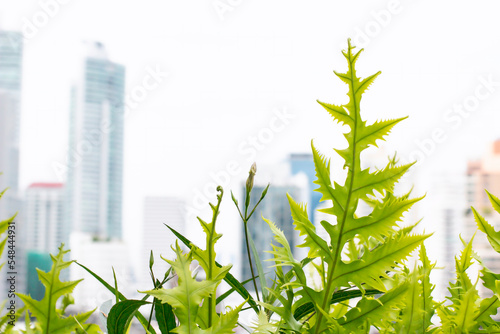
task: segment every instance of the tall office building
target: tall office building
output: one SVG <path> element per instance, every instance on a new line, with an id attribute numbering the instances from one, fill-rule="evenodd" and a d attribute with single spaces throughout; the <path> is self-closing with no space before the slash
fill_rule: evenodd
<path id="1" fill-rule="evenodd" d="M 156 276 L 161 279 L 169 266 L 160 256 L 166 259 L 172 260 L 175 255 L 170 245 L 175 245 L 176 237 L 164 224 L 168 225 L 180 233 L 186 235 L 186 205 L 183 199 L 172 197 L 146 197 L 144 200 L 144 210 L 143 217 L 141 257 L 138 272 L 144 275 L 140 278 L 140 288 L 150 287 L 152 284 L 148 269 L 149 265 L 150 253 L 152 250 L 155 258 L 154 271 Z"/>
<path id="2" fill-rule="evenodd" d="M 286 194 L 290 194 L 297 202 L 304 202 L 308 197 L 302 185 L 294 184 L 287 184 L 283 185 L 271 185 L 264 200 L 261 203 L 247 224 L 249 234 L 253 240 L 262 263 L 264 272 L 271 272 L 272 263 L 266 260 L 272 258 L 272 255 L 266 252 L 272 250 L 271 243 L 276 244 L 273 233 L 268 225 L 262 218 L 263 217 L 273 222 L 283 232 L 291 247 L 294 251 L 301 252 L 295 246 L 302 243 L 299 237 L 298 232 L 294 229 L 293 220 L 291 216 L 289 203 Z M 244 233 L 244 228 L 242 223 L 241 262 L 241 276 L 242 280 L 246 280 L 252 277 L 248 259 Z M 252 191 L 250 201 L 251 209 L 259 199 L 265 186 L 255 185 Z M 254 274 L 258 275 L 254 261 L 253 260 Z M 248 282 L 247 288 L 253 291 L 253 286 Z M 273 277 L 267 277 L 270 284 L 272 284 L 271 279 L 276 279 Z M 239 202 L 244 204 L 244 198 Z M 245 189 L 243 189 L 243 194 L 245 193 Z"/>
<path id="3" fill-rule="evenodd" d="M 9 189 L 0 200 L 0 220 L 6 219 L 20 210 L 21 202 L 19 195 L 19 161 L 21 86 L 22 80 L 22 61 L 23 51 L 22 36 L 19 32 L 0 31 L 0 174 L 0 190 Z M 0 272 L 0 300 L 7 300 L 8 289 L 5 288 L 7 271 L 5 269 Z M 24 263 L 24 253 L 22 242 L 18 242 L 16 247 L 16 260 L 20 263 Z M 18 291 L 24 291 L 25 284 L 24 279 L 24 271 L 19 267 L 19 272 L 17 284 Z M 18 215 L 16 219 L 17 241 L 22 241 L 22 234 L 19 230 L 22 223 Z M 3 253 L 0 263 L 5 263 L 7 252 Z"/>
<path id="4" fill-rule="evenodd" d="M 462 248 L 459 234 L 463 233 L 464 221 L 464 217 L 467 207 L 465 199 L 465 178 L 462 173 L 446 172 L 436 173 L 431 176 L 426 197 L 421 203 L 424 219 L 419 225 L 424 228 L 427 233 L 434 233 L 432 237 L 433 242 L 426 242 L 426 249 L 432 262 L 437 261 L 437 267 L 444 267 L 444 270 L 434 270 L 431 274 L 431 281 L 436 284 L 435 295 L 439 300 L 443 300 L 445 295 L 449 295 L 448 289 L 449 283 L 456 279 L 455 269 L 455 256 L 459 253 Z"/>
<path id="5" fill-rule="evenodd" d="M 71 234 L 71 258 L 77 259 L 79 263 L 85 265 L 107 282 L 114 282 L 113 270 L 114 271 L 120 292 L 132 299 L 138 299 L 142 297 L 138 292 L 134 282 L 135 280 L 131 265 L 129 249 L 126 243 L 121 240 L 97 240 L 87 233 L 75 232 Z M 115 296 L 97 280 L 80 266 L 75 265 L 71 265 L 69 269 L 70 275 L 70 280 L 75 280 L 84 279 L 75 288 L 73 292 L 77 312 L 99 307 L 105 302 L 109 300 L 114 300 Z"/>
<path id="6" fill-rule="evenodd" d="M 0 219 L 4 219 L 19 210 L 18 190 L 19 166 L 19 147 L 20 115 L 21 90 L 22 68 L 22 57 L 23 51 L 22 36 L 19 32 L 0 31 L 0 174 L 0 191 L 8 187 L 10 188 L 0 202 Z"/>
<path id="7" fill-rule="evenodd" d="M 63 241 L 63 184 L 59 183 L 32 183 L 25 192 L 25 213 L 26 229 L 27 239 L 26 248 L 30 250 L 55 254 Z"/>
<path id="8" fill-rule="evenodd" d="M 494 195 L 500 197 L 500 139 L 490 145 L 487 153 L 479 161 L 469 161 L 467 168 L 466 199 L 468 209 L 471 205 L 492 225 L 498 230 L 500 226 L 500 216 L 492 207 L 486 194 L 485 189 Z M 494 251 L 488 242 L 484 233 L 478 231 L 474 239 L 474 248 L 482 259 L 487 267 L 496 273 L 500 273 L 500 254 Z M 465 233 L 464 238 L 467 242 L 478 228 L 470 209 L 466 211 L 465 224 Z M 482 285 L 478 288 L 482 289 Z"/>
<path id="9" fill-rule="evenodd" d="M 59 183 L 33 183 L 26 190 L 24 196 L 23 216 L 24 228 L 22 232 L 24 239 L 24 247 L 26 251 L 26 260 L 18 263 L 23 266 L 24 273 L 23 277 L 27 284 L 25 292 L 38 300 L 43 298 L 45 289 L 38 277 L 37 268 L 47 272 L 49 271 L 52 265 L 50 254 L 57 254 L 59 246 L 61 245 L 63 234 L 63 184 Z M 63 271 L 63 277 L 67 274 Z"/>
<path id="10" fill-rule="evenodd" d="M 122 236 L 122 181 L 123 159 L 123 122 L 125 70 L 123 66 L 112 62 L 108 59 L 105 48 L 101 43 L 95 42 L 87 44 L 88 49 L 81 65 L 81 73 L 71 92 L 69 151 L 67 187 L 67 221 L 72 223 L 71 232 L 76 231 L 90 234 L 101 239 L 111 238 L 119 240 Z"/>

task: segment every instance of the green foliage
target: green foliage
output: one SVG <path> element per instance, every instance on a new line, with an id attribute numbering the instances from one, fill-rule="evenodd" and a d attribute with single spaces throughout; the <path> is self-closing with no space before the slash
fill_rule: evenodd
<path id="1" fill-rule="evenodd" d="M 59 277 L 62 270 L 68 268 L 73 261 L 64 261 L 63 256 L 70 251 L 64 249 L 62 244 L 56 256 L 50 255 L 53 263 L 51 270 L 47 272 L 37 269 L 40 280 L 45 288 L 45 294 L 42 300 L 38 301 L 31 298 L 30 296 L 18 293 L 17 294 L 36 318 L 42 334 L 57 334 L 78 333 L 79 330 L 84 330 L 88 333 L 101 333 L 97 325 L 88 324 L 84 324 L 94 310 L 73 316 L 64 318 L 63 313 L 65 308 L 70 302 L 68 298 L 63 296 L 71 293 L 76 286 L 82 280 L 62 282 Z M 57 308 L 57 301 L 62 298 L 64 300 L 62 309 Z"/>
<path id="2" fill-rule="evenodd" d="M 349 100 L 344 106 L 319 102 L 335 120 L 350 129 L 344 136 L 348 143 L 347 149 L 335 150 L 343 159 L 347 177 L 342 185 L 333 180 L 330 174 L 330 161 L 312 145 L 318 189 L 322 196 L 322 201 L 327 201 L 332 205 L 320 211 L 332 215 L 332 222 L 321 221 L 331 240 L 324 240 L 316 233 L 316 228 L 309 220 L 305 206 L 297 203 L 288 196 L 295 227 L 304 238 L 304 243 L 298 246 L 308 248 L 308 258 L 315 259 L 315 275 L 319 275 L 323 286 L 314 290 L 307 278 L 306 272 L 300 261 L 296 260 L 285 236 L 272 222 L 268 222 L 280 246 L 273 246 L 276 266 L 291 266 L 296 278 L 283 286 L 289 296 L 288 301 L 294 300 L 292 308 L 297 308 L 307 303 L 314 305 L 314 315 L 309 322 L 311 333 L 321 333 L 327 331 L 358 331 L 362 326 L 366 331 L 368 324 L 380 324 L 374 319 L 383 314 L 397 316 L 397 310 L 404 300 L 409 283 L 403 282 L 398 286 L 392 287 L 391 278 L 401 270 L 401 264 L 429 235 L 411 234 L 411 229 L 398 229 L 398 223 L 404 214 L 419 198 L 410 199 L 408 194 L 399 197 L 394 194 L 394 186 L 413 164 L 397 165 L 393 158 L 383 169 L 372 172 L 369 168 L 361 169 L 361 153 L 370 146 L 376 146 L 402 118 L 376 122 L 368 126 L 360 114 L 360 102 L 363 94 L 380 72 L 363 79 L 356 76 L 355 64 L 362 50 L 355 52 L 349 41 L 347 51 L 343 52 L 348 64 L 347 73 L 334 72 L 349 88 L 347 93 Z M 336 309 L 331 307 L 332 295 L 340 289 L 352 289 L 356 287 L 362 291 L 374 289 L 387 293 L 376 299 L 365 296 L 357 303 L 356 308 L 336 316 Z M 356 211 L 361 201 L 375 206 L 367 216 L 360 216 Z M 281 290 L 272 294 L 282 294 Z M 343 252 L 347 259 L 342 258 Z M 290 284 L 295 290 L 291 291 Z"/>
<path id="3" fill-rule="evenodd" d="M 167 303 L 172 306 L 173 311 L 180 325 L 174 329 L 176 333 L 224 334 L 232 332 L 237 323 L 239 313 L 244 303 L 222 314 L 216 313 L 216 292 L 217 288 L 229 271 L 232 266 L 218 266 L 215 260 L 215 244 L 222 235 L 217 233 L 215 228 L 223 193 L 222 188 L 218 187 L 217 205 L 210 204 L 213 213 L 211 222 L 207 223 L 199 217 L 198 219 L 206 235 L 206 246 L 204 250 L 191 244 L 191 249 L 189 253 L 184 253 L 177 242 L 175 249 L 176 257 L 174 261 L 166 260 L 172 267 L 178 278 L 178 286 L 171 289 L 162 288 L 143 292 L 155 297 L 163 303 Z M 192 260 L 197 260 L 205 272 L 206 279 L 200 281 L 196 279 L 190 269 Z"/>
<path id="4" fill-rule="evenodd" d="M 472 246 L 474 237 L 466 244 L 459 257 L 456 258 L 456 283 L 450 283 L 449 289 L 451 296 L 447 305 L 443 305 L 437 309 L 439 315 L 442 323 L 442 328 L 438 328 L 438 332 L 445 333 L 500 333 L 500 323 L 495 319 L 500 303 L 500 274 L 493 273 L 486 267 L 478 255 L 474 251 Z M 485 233 L 493 249 L 500 253 L 499 243 L 500 235 L 473 207 L 472 209 L 479 231 Z M 486 298 L 481 298 L 476 287 L 477 280 L 473 283 L 466 272 L 475 260 L 482 268 L 480 271 L 484 287 L 492 291 L 493 296 Z M 488 196 L 493 207 L 500 214 L 499 199 L 487 191 Z"/>
<path id="5" fill-rule="evenodd" d="M 118 303 L 111 309 L 107 319 L 107 328 L 109 334 L 120 334 L 126 332 L 135 313 L 139 308 L 147 303 L 146 301 L 136 300 L 127 300 Z"/>
<path id="6" fill-rule="evenodd" d="M 223 280 L 230 286 L 231 286 L 231 290 L 228 291 L 218 298 L 219 299 L 217 303 L 221 302 L 225 298 L 220 298 L 223 296 L 227 297 L 229 295 L 234 291 L 238 293 L 243 299 L 247 301 L 251 308 L 259 315 L 259 310 L 255 301 L 248 291 L 243 285 L 243 284 L 236 279 L 229 271 L 226 275 Z M 188 239 L 171 227 L 166 225 L 173 234 L 186 246 L 190 249 L 196 246 Z M 219 263 L 215 262 L 217 267 L 223 267 Z M 253 278 L 250 279 L 253 280 Z"/>
<path id="7" fill-rule="evenodd" d="M 375 328 L 380 333 L 500 333 L 497 311 L 500 306 L 500 274 L 489 270 L 474 251 L 471 239 L 455 259 L 456 280 L 450 284 L 447 302 L 437 303 L 431 298 L 434 287 L 429 276 L 435 265 L 429 260 L 423 241 L 430 235 L 413 233 L 414 225 L 400 226 L 403 216 L 421 197 L 411 198 L 411 191 L 402 195 L 396 195 L 395 186 L 413 164 L 399 165 L 395 154 L 382 169 L 361 168 L 361 153 L 370 146 L 376 147 L 403 118 L 380 121 L 368 125 L 363 119 L 360 110 L 362 97 L 380 72 L 363 79 L 357 76 L 355 66 L 362 50 L 355 51 L 349 40 L 347 50 L 343 52 L 348 64 L 346 73 L 335 73 L 348 87 L 348 102 L 342 105 L 319 102 L 335 121 L 349 129 L 344 135 L 348 148 L 335 150 L 343 160 L 347 175 L 344 181 L 332 179 L 330 161 L 311 144 L 316 173 L 317 190 L 329 205 L 320 211 L 332 218 L 319 222 L 329 235 L 325 241 L 309 218 L 306 205 L 298 203 L 288 194 L 288 199 L 295 228 L 303 239 L 302 247 L 307 249 L 307 258 L 297 259 L 284 233 L 272 221 L 265 219 L 274 235 L 275 241 L 272 246 L 273 285 L 269 286 L 261 260 L 248 231 L 248 221 L 266 195 L 269 184 L 254 207 L 250 209 L 250 198 L 257 166 L 252 164 L 247 181 L 244 205 L 241 209 L 236 198 L 231 196 L 244 225 L 248 261 L 252 270 L 252 278 L 241 283 L 230 273 L 231 265 L 223 266 L 216 262 L 215 244 L 223 236 L 215 230 L 224 191 L 219 186 L 216 205 L 210 204 L 212 215 L 210 222 L 197 218 L 206 236 L 204 250 L 173 229 L 167 226 L 189 250 L 185 253 L 176 241 L 174 260 L 163 259 L 171 265 L 160 280 L 153 274 L 154 256 L 151 251 L 149 269 L 153 285 L 141 300 L 129 300 L 119 290 L 115 276 L 114 287 L 82 264 L 78 264 L 114 294 L 116 300 L 107 317 L 107 329 L 110 334 L 127 333 L 134 316 L 140 322 L 146 333 L 157 334 L 151 323 L 154 312 L 161 333 L 218 334 L 233 333 L 246 302 L 256 315 L 252 328 L 254 333 L 368 333 Z M 59 273 L 74 261 L 63 261 L 65 251 L 62 245 L 57 256 L 51 256 L 53 264 L 48 274 L 38 269 L 39 277 L 46 289 L 44 299 L 37 301 L 26 295 L 18 294 L 27 306 L 17 310 L 16 317 L 26 312 L 26 330 L 20 331 L 7 325 L 8 315 L 0 316 L 0 332 L 17 334 L 100 333 L 98 326 L 85 323 L 93 311 L 69 317 L 64 315 L 67 307 L 74 302 L 70 294 L 81 280 L 61 282 Z M 500 253 L 500 233 L 472 207 L 479 230 L 486 235 L 493 249 Z M 235 291 L 246 301 L 240 305 L 219 313 L 216 306 Z M 480 297 L 477 287 L 478 280 L 469 277 L 474 260 L 479 264 L 482 283 L 492 294 L 486 298 Z M 8 240 L 4 235 L 15 216 L 0 222 L 0 256 Z M 205 274 L 204 279 L 198 279 L 191 269 L 193 261 L 198 262 Z M 493 209 L 500 214 L 500 199 L 487 192 Z M 419 251 L 412 271 L 406 264 L 406 260 L 419 247 Z M 149 320 L 139 312 L 139 307 L 151 304 Z M 255 289 L 256 301 L 243 285 L 251 281 Z M 231 288 L 217 296 L 218 287 L 224 280 Z M 165 289 L 165 284 L 176 275 L 178 286 Z M 442 325 L 434 325 L 432 321 L 436 312 Z M 31 324 L 28 309 L 37 321 Z M 259 275 L 253 272 L 254 261 Z M 359 210 L 366 205 L 370 210 Z M 262 290 L 257 289 L 257 278 Z"/>
<path id="8" fill-rule="evenodd" d="M 111 292 L 117 296 L 120 301 L 125 301 L 129 300 L 116 288 L 112 286 L 91 270 L 85 266 L 77 262 L 75 263 L 85 270 L 97 280 L 105 287 Z M 149 333 L 156 334 L 156 332 L 153 328 L 149 328 L 149 323 L 147 319 L 140 313 L 136 311 L 135 316 L 146 331 L 146 333 Z M 146 298 L 150 295 L 147 295 L 145 299 L 148 299 Z M 115 306 L 117 305 L 116 303 Z"/>
<path id="9" fill-rule="evenodd" d="M 431 284 L 429 274 L 436 264 L 431 264 L 428 258 L 425 247 L 422 245 L 419 252 L 419 259 L 420 265 L 411 273 L 404 275 L 408 286 L 403 301 L 399 315 L 391 322 L 386 322 L 382 331 L 384 333 L 424 333 L 432 331 L 431 325 L 432 325 L 431 319 L 435 312 L 436 304 L 432 298 L 431 294 L 435 286 Z"/>

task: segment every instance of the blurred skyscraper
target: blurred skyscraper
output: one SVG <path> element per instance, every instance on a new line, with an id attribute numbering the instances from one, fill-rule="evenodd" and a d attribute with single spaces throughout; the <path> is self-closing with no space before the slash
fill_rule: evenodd
<path id="1" fill-rule="evenodd" d="M 497 231 L 500 226 L 500 215 L 494 211 L 486 193 L 485 189 L 497 197 L 500 196 L 500 139 L 490 145 L 486 154 L 479 161 L 469 161 L 467 168 L 467 174 L 466 195 L 467 207 L 473 206 Z M 474 249 L 482 259 L 487 267 L 496 273 L 500 273 L 500 255 L 492 249 L 484 233 L 478 231 L 474 239 Z M 467 243 L 477 229 L 477 224 L 470 209 L 468 208 L 465 219 L 465 233 L 464 238 Z"/>
<path id="2" fill-rule="evenodd" d="M 19 263 L 22 267 L 25 278 L 27 284 L 25 292 L 40 301 L 43 297 L 45 289 L 38 277 L 37 268 L 48 272 L 52 265 L 50 254 L 57 254 L 58 249 L 61 244 L 63 235 L 63 184 L 59 183 L 33 183 L 26 190 L 24 194 L 24 203 L 22 214 L 24 225 L 22 236 L 25 241 L 23 247 L 26 253 L 25 260 Z M 67 277 L 67 273 L 63 272 L 63 279 Z"/>
<path id="3" fill-rule="evenodd" d="M 19 152 L 20 112 L 22 69 L 22 57 L 23 53 L 22 36 L 19 32 L 0 31 L 0 174 L 0 190 L 10 188 L 0 202 L 0 214 L 3 219 L 19 210 L 18 190 L 19 174 Z"/>
<path id="4" fill-rule="evenodd" d="M 140 289 L 152 288 L 152 284 L 148 269 L 149 265 L 150 253 L 152 250 L 155 258 L 154 269 L 156 277 L 161 280 L 169 266 L 160 256 L 167 259 L 172 260 L 175 254 L 170 246 L 175 245 L 176 236 L 164 225 L 165 223 L 180 233 L 186 235 L 186 206 L 184 200 L 173 197 L 146 197 L 144 201 L 143 225 L 142 230 L 142 243 L 140 263 L 140 268 L 136 269 L 144 276 L 140 277 Z"/>
<path id="5" fill-rule="evenodd" d="M 455 269 L 455 256 L 459 253 L 462 248 L 459 234 L 463 232 L 464 222 L 464 215 L 467 208 L 465 197 L 465 179 L 463 175 L 447 172 L 433 174 L 427 195 L 421 204 L 425 205 L 424 218 L 420 225 L 425 228 L 425 232 L 433 232 L 432 240 L 426 243 L 426 249 L 432 262 L 437 260 L 437 266 L 446 268 L 443 270 L 434 270 L 431 274 L 431 281 L 437 285 L 434 293 L 438 299 L 443 300 L 446 295 L 449 295 L 448 289 L 449 283 L 456 279 Z"/>
<path id="6" fill-rule="evenodd" d="M 30 250 L 35 250 L 41 252 L 56 254 L 59 247 L 63 241 L 63 184 L 59 183 L 32 183 L 25 192 L 25 206 L 24 213 L 26 224 L 26 229 L 27 239 L 26 248 Z"/>
<path id="7" fill-rule="evenodd" d="M 75 232 L 71 234 L 71 258 L 77 259 L 82 264 L 89 268 L 107 282 L 114 282 L 113 270 L 115 273 L 120 291 L 129 298 L 140 298 L 134 283 L 134 276 L 132 270 L 128 245 L 121 240 L 97 240 L 87 233 Z M 100 307 L 103 303 L 109 300 L 114 300 L 114 295 L 105 287 L 85 270 L 77 265 L 70 265 L 70 280 L 78 280 L 83 278 L 83 281 L 77 285 L 73 292 L 76 305 L 76 311 L 80 312 L 90 308 Z"/>
<path id="8" fill-rule="evenodd" d="M 19 211 L 21 204 L 19 193 L 19 164 L 21 93 L 23 47 L 21 34 L 17 32 L 5 31 L 0 31 L 0 174 L 0 191 L 9 188 L 0 201 L 0 221 Z M 16 220 L 16 263 L 24 263 L 24 255 L 21 228 L 22 223 L 18 216 Z M 7 300 L 8 289 L 5 288 L 7 272 L 4 268 L 0 277 L 0 300 Z M 16 284 L 19 291 L 24 291 L 25 283 L 25 272 L 20 266 L 15 268 L 18 273 Z M 1 258 L 0 263 L 5 262 L 6 250 Z"/>
<path id="9" fill-rule="evenodd" d="M 100 238 L 113 238 L 120 239 L 122 235 L 122 193 L 123 147 L 123 122 L 125 70 L 123 66 L 112 62 L 108 59 L 105 48 L 100 42 L 87 43 L 88 50 L 82 64 L 79 78 L 71 92 L 68 177 L 67 182 L 67 222 L 71 222 L 73 231 L 88 233 Z"/>

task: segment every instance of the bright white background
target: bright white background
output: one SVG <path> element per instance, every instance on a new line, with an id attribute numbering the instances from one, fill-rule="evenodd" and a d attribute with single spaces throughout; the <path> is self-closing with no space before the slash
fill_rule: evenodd
<path id="1" fill-rule="evenodd" d="M 257 161 L 260 173 L 283 160 L 291 152 L 310 152 L 310 138 L 317 138 L 319 146 L 331 155 L 330 147 L 344 145 L 339 126 L 332 123 L 328 115 L 315 101 L 344 103 L 346 88 L 331 70 L 345 71 L 346 63 L 340 52 L 349 36 L 366 48 L 358 63 L 359 74 L 365 77 L 381 69 L 382 74 L 365 96 L 363 102 L 364 115 L 369 121 L 409 115 L 409 119 L 397 127 L 389 138 L 388 151 L 396 149 L 403 158 L 420 158 L 418 192 L 433 191 L 425 176 L 438 171 L 464 171 L 467 159 L 479 157 L 489 142 L 500 137 L 500 26 L 498 1 L 432 1 L 428 0 L 374 1 L 166 1 L 162 0 L 122 1 L 73 0 L 61 5 L 53 17 L 30 38 L 25 40 L 21 145 L 21 181 L 23 188 L 35 181 L 58 181 L 52 166 L 55 161 L 64 162 L 67 153 L 69 89 L 81 40 L 98 40 L 105 44 L 111 59 L 127 67 L 127 90 L 133 89 L 146 76 L 145 68 L 158 66 L 169 73 L 169 77 L 140 104 L 126 121 L 125 131 L 124 198 L 124 225 L 127 239 L 134 240 L 142 218 L 142 202 L 145 195 L 166 195 L 185 196 L 189 205 L 211 180 L 210 172 L 217 173 L 232 159 L 242 166 L 240 178 L 233 178 L 226 190 L 238 188 L 252 161 Z M 5 0 L 0 3 L 0 27 L 23 30 L 47 1 Z M 238 148 L 269 125 L 276 109 L 293 113 L 296 117 L 251 159 Z M 490 96 L 481 100 L 468 117 L 446 118 L 448 110 L 470 98 L 481 83 L 479 76 L 499 82 Z M 429 144 L 432 132 L 441 128 L 443 143 Z M 237 235 L 238 224 L 227 223 L 228 233 Z M 213 5 L 231 7 L 221 15 Z M 427 142 L 427 153 L 417 144 Z M 232 212 L 227 204 L 224 212 Z"/>

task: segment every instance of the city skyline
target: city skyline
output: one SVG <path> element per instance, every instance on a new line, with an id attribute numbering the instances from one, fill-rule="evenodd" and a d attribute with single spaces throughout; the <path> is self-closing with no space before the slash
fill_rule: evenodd
<path id="1" fill-rule="evenodd" d="M 311 138 L 328 155 L 332 155 L 333 174 L 342 176 L 342 165 L 330 148 L 345 145 L 340 127 L 332 123 L 315 99 L 335 103 L 344 101 L 345 86 L 337 85 L 332 70 L 341 70 L 346 64 L 340 52 L 349 36 L 366 51 L 359 65 L 362 76 L 382 70 L 382 75 L 363 101 L 368 120 L 409 116 L 394 133 L 386 147 L 387 153 L 397 148 L 400 158 L 420 160 L 413 168 L 417 195 L 439 191 L 430 177 L 436 170 L 466 173 L 467 161 L 479 158 L 489 142 L 500 137 L 496 128 L 499 123 L 500 45 L 497 41 L 498 28 L 493 11 L 481 12 L 472 6 L 445 1 L 434 6 L 435 12 L 421 29 L 416 29 L 426 11 L 426 1 L 416 4 L 400 2 L 400 11 L 383 27 L 379 20 L 388 3 L 377 0 L 361 12 L 355 4 L 322 4 L 326 10 L 314 14 L 292 3 L 284 17 L 278 4 L 269 4 L 265 11 L 250 4 L 238 7 L 222 21 L 210 5 L 195 12 L 186 4 L 165 4 L 146 19 L 137 15 L 134 5 L 112 1 L 104 4 L 90 0 L 60 7 L 58 13 L 44 27 L 35 25 L 33 17 L 44 10 L 35 0 L 22 11 L 12 0 L 0 5 L 14 29 L 22 32 L 24 58 L 21 127 L 20 191 L 24 191 L 32 182 L 60 182 L 65 180 L 54 166 L 64 165 L 72 151 L 68 146 L 71 74 L 81 69 L 77 49 L 82 40 L 99 41 L 107 47 L 110 59 L 128 68 L 124 84 L 124 106 L 127 110 L 124 122 L 123 219 L 123 238 L 136 243 L 137 222 L 143 221 L 142 204 L 146 196 L 174 196 L 184 198 L 189 213 L 188 226 L 196 225 L 196 215 L 204 217 L 210 210 L 207 202 L 215 200 L 215 185 L 222 184 L 226 192 L 220 227 L 229 240 L 221 240 L 222 249 L 239 250 L 240 226 L 234 223 L 238 219 L 228 195 L 231 188 L 237 195 L 253 161 L 260 167 L 256 179 L 263 184 L 275 181 L 266 175 L 277 163 L 287 162 L 291 153 L 310 154 Z M 438 218 L 425 209 L 419 209 L 430 228 Z M 456 12 L 444 30 L 439 15 L 446 15 L 452 7 Z M 339 5 L 346 14 L 335 22 L 328 22 L 328 16 L 337 11 Z M 462 25 L 463 19 L 479 14 L 486 17 L 469 25 Z M 114 19 L 111 27 L 108 14 L 118 7 L 125 14 Z M 382 27 L 379 33 L 365 33 L 374 23 Z M 88 17 L 95 14 L 94 24 L 88 25 Z M 292 16 L 309 24 L 297 25 Z M 262 17 L 257 27 L 254 19 Z"/>

